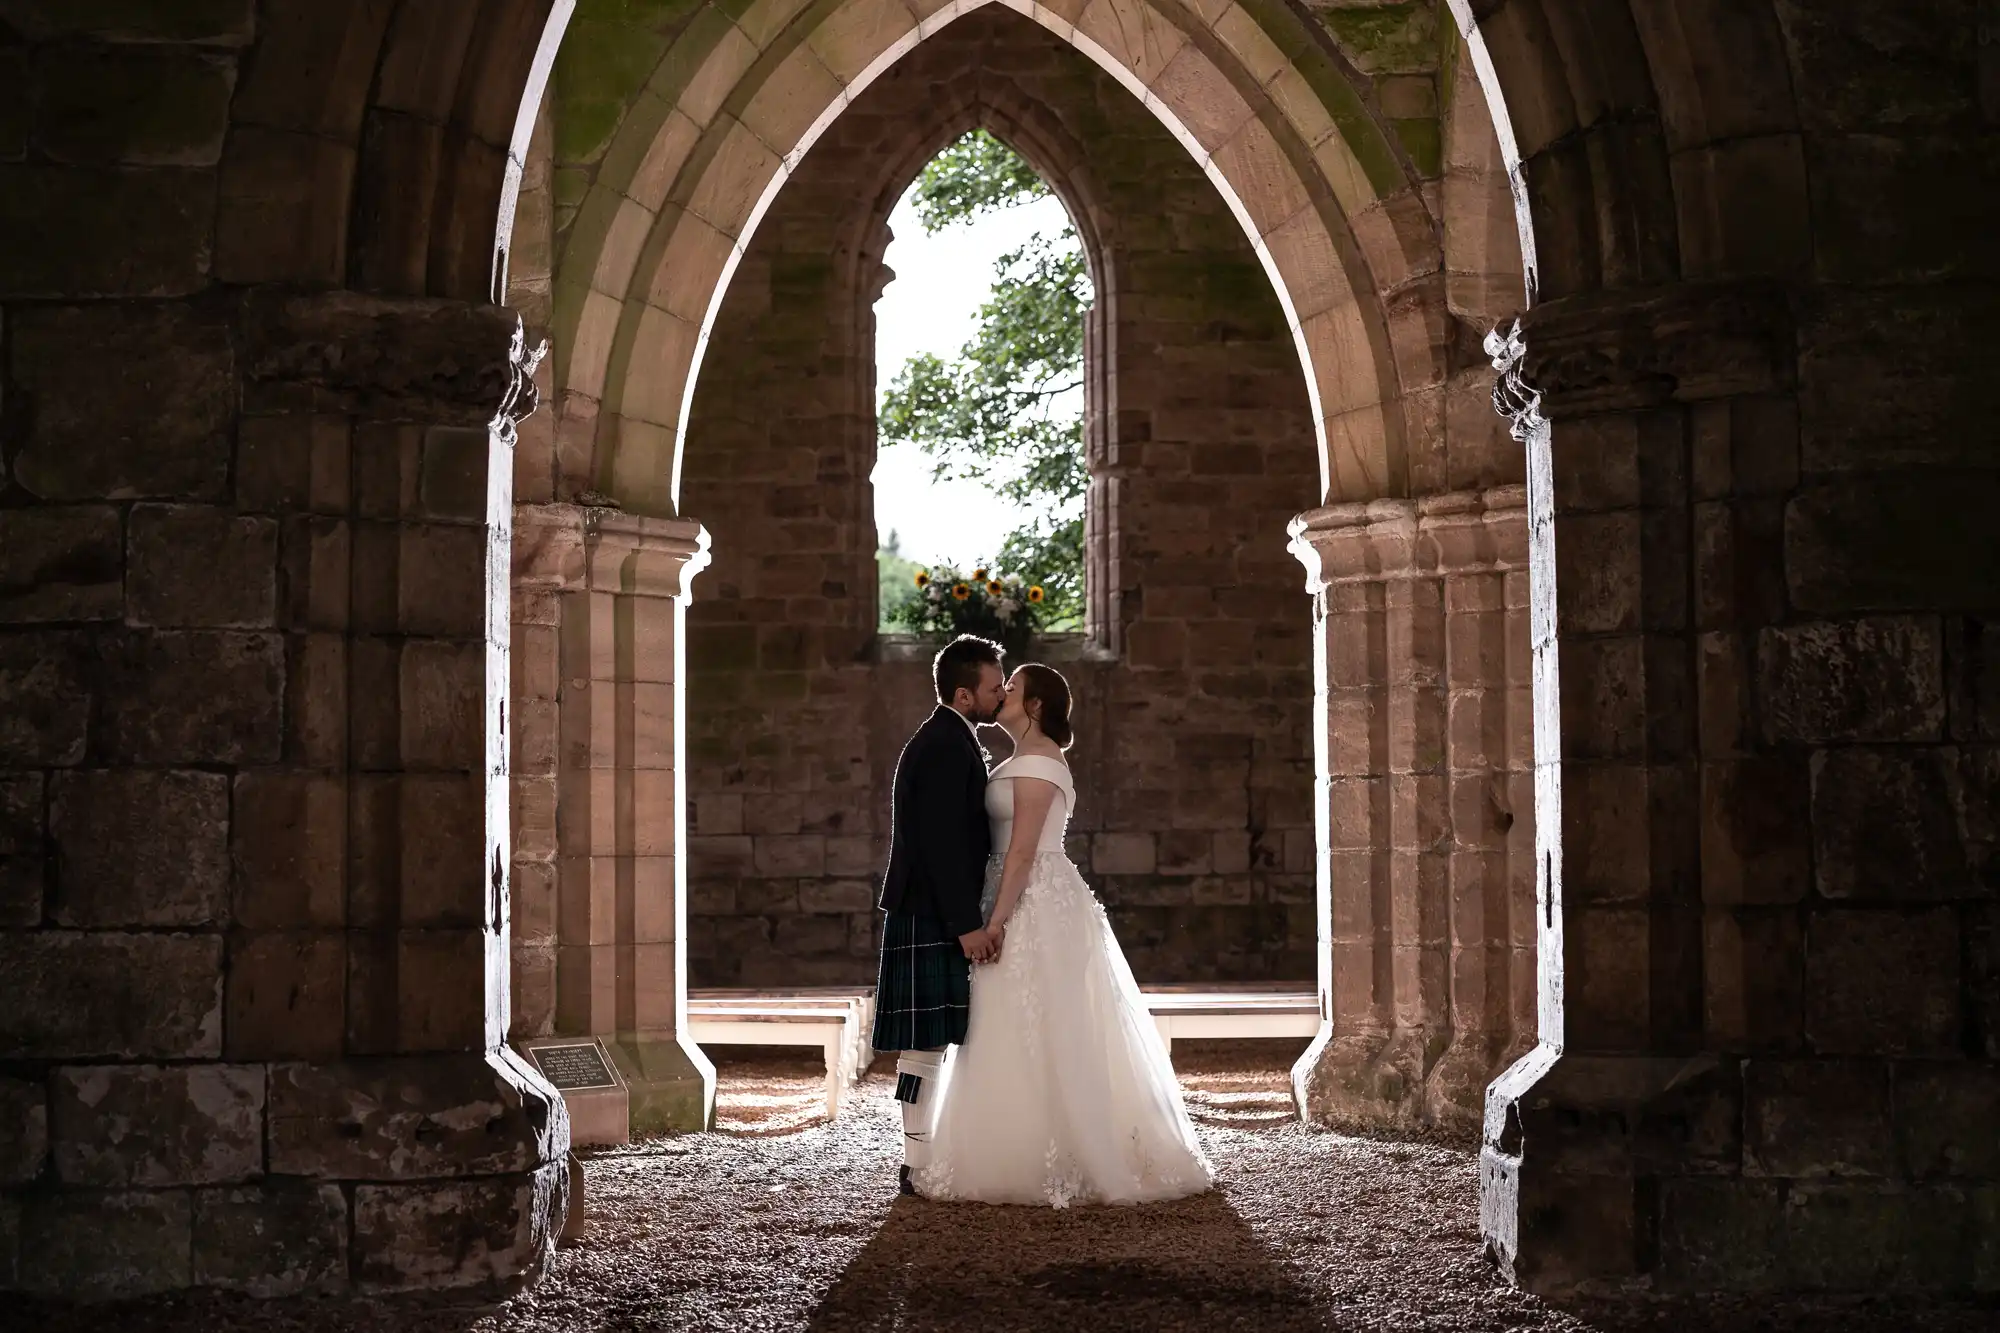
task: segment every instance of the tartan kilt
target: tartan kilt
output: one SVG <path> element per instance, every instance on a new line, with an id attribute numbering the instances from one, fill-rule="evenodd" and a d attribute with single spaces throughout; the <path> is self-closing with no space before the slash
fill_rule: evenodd
<path id="1" fill-rule="evenodd" d="M 884 920 L 883 943 L 876 995 L 872 1044 L 879 1051 L 935 1049 L 964 1042 L 969 1018 L 970 965 L 957 938 L 944 923 L 934 918 L 887 913 Z"/>

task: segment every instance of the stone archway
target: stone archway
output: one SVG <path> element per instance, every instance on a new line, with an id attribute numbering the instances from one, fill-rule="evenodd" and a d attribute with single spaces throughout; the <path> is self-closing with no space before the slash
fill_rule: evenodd
<path id="1" fill-rule="evenodd" d="M 673 459 L 704 334 L 741 243 L 800 156 L 851 97 L 918 40 L 971 8 L 961 2 L 919 12 L 890 1 L 808 9 L 783 1 L 754 7 L 742 24 L 690 29 L 666 56 L 660 88 L 643 99 L 644 112 L 622 125 L 581 208 L 557 286 L 558 388 L 565 425 L 592 441 L 576 488 L 596 488 L 661 513 L 672 504 Z M 1092 4 L 1071 15 L 1030 3 L 1016 6 L 1118 77 L 1183 141 L 1243 222 L 1287 307 L 1317 400 L 1329 493 L 1400 492 L 1402 424 L 1385 407 L 1397 399 L 1396 345 L 1419 357 L 1430 342 L 1419 318 L 1399 315 L 1395 339 L 1387 315 L 1355 294 L 1386 291 L 1435 266 L 1436 238 L 1397 150 L 1359 97 L 1336 55 L 1288 10 L 1257 18 L 1229 6 L 1211 20 L 1143 5 Z"/>
<path id="2" fill-rule="evenodd" d="M 565 1120 L 504 1044 L 506 656 L 493 596 L 508 519 L 504 464 L 483 424 L 507 379 L 493 241 L 522 160 L 522 105 L 569 21 L 550 0 L 203 5 L 201 14 L 22 6 L 8 36 L 39 52 L 75 42 L 114 91 L 173 67 L 187 118 L 143 125 L 144 100 L 102 100 L 116 133 L 65 139 L 59 118 L 5 120 L 7 974 L 29 979 L 0 1029 L 10 1141 L 0 1235 L 37 1246 L 20 1279 L 102 1294 L 198 1284 L 260 1290 L 506 1283 L 532 1278 L 559 1205 Z M 1487 1102 L 1486 1232 L 1516 1281 L 1710 1287 L 1991 1287 L 1999 976 L 1988 867 L 1995 487 L 1981 377 L 1991 360 L 1991 66 L 1969 6 L 1939 5 L 1916 21 L 1874 7 L 1501 0 L 1451 6 L 1494 119 L 1537 302 L 1525 322 L 1527 380 L 1542 393 L 1549 439 L 1528 479 L 1534 623 L 1541 1048 Z M 1422 503 L 1524 478 L 1453 474 L 1451 405 L 1471 363 L 1448 255 L 1388 115 L 1293 4 L 1079 9 L 1070 23 L 1188 131 L 1263 243 L 1304 330 L 1326 432 L 1327 499 L 1299 526 L 1317 555 L 1327 680 L 1347 645 L 1382 645 L 1336 708 L 1392 708 L 1384 744 L 1437 720 L 1435 617 L 1452 542 L 1476 548 L 1492 507 Z M 676 833 L 671 680 L 635 680 L 623 665 L 649 636 L 672 661 L 675 606 L 702 554 L 691 520 L 665 517 L 686 369 L 616 400 L 640 349 L 690 367 L 717 283 L 763 192 L 844 87 L 948 11 L 704 9 L 615 155 L 624 181 L 576 201 L 580 259 L 560 290 L 560 500 L 543 588 L 523 587 L 555 644 L 563 597 L 615 741 L 645 735 L 649 773 L 603 782 L 577 870 L 604 873 L 612 1011 L 642 1002 L 672 1020 L 667 989 L 620 988 L 619 949 L 678 974 L 674 939 L 637 937 L 640 871 L 673 890 L 662 846 L 630 842 L 629 801 Z M 1411 1047 L 1440 951 L 1422 913 L 1396 919 L 1395 883 L 1435 868 L 1441 773 L 1364 755 L 1364 830 L 1351 851 L 1391 910 L 1341 975 L 1371 977 L 1367 1058 Z M 133 857 L 79 873 L 104 846 L 200 864 L 203 877 L 134 884 Z M 711 276 L 650 303 L 651 278 L 672 243 Z M 141 1108 L 122 1122 L 187 1126 L 170 1144 L 114 1131 L 108 1106 Z M 1411 469 L 1443 420 L 1445 482 Z M 595 485 L 635 512 L 569 511 Z M 609 772 L 640 772 L 632 745 L 604 750 Z"/>
<path id="3" fill-rule="evenodd" d="M 1469 334 L 1449 311 L 1438 234 L 1405 153 L 1393 146 L 1376 111 L 1305 113 L 1296 96 L 1312 89 L 1345 106 L 1355 78 L 1322 35 L 1299 45 L 1296 15 L 1219 15 L 1213 23 L 1095 4 L 1072 25 L 1030 5 L 1021 11 L 1107 69 L 1180 139 L 1229 204 L 1280 296 L 1312 397 L 1323 491 L 1381 498 L 1405 492 L 1410 439 L 1420 439 L 1426 490 L 1449 482 L 1445 440 L 1457 433 L 1468 451 L 1457 471 L 1480 492 L 1441 502 L 1443 513 L 1483 515 L 1519 508 L 1518 467 L 1477 442 L 1500 431 L 1484 413 L 1448 423 L 1447 391 L 1483 395 L 1484 364 L 1462 356 Z M 677 38 L 604 150 L 567 233 L 552 285 L 558 346 L 557 487 L 606 495 L 643 512 L 669 499 L 694 374 L 725 285 L 755 224 L 812 141 L 893 57 L 965 11 L 955 6 L 924 19 L 894 7 L 771 17 L 762 56 L 735 24 L 689 28 Z M 1459 742 L 1450 758 L 1378 735 L 1350 786 L 1381 806 L 1373 826 L 1345 824 L 1355 843 L 1336 896 L 1371 917 L 1336 968 L 1335 888 L 1329 875 L 1321 890 L 1320 987 L 1329 1028 L 1356 1029 L 1356 1042 L 1316 1048 L 1299 1090 L 1313 1113 L 1371 1120 L 1429 1118 L 1448 1106 L 1463 1123 L 1521 1027 L 1510 982 L 1454 1007 L 1445 972 L 1518 973 L 1508 921 L 1525 882 L 1486 866 L 1473 873 L 1497 909 L 1469 914 L 1452 944 L 1430 932 L 1441 917 L 1406 874 L 1450 859 L 1434 846 L 1407 862 L 1373 855 L 1439 821 L 1390 788 L 1411 781 L 1434 785 L 1450 773 L 1485 784 L 1502 825 L 1471 810 L 1464 842 L 1475 857 L 1504 840 L 1521 796 L 1506 784 L 1505 725 Z M 639 844 L 638 821 L 674 827 L 685 805 L 676 784 L 637 776 L 685 769 L 664 750 L 596 778 L 618 792 L 619 847 Z M 1507 623 L 1499 605 L 1506 542 L 1478 539 L 1452 559 L 1491 586 L 1484 674 L 1459 683 L 1504 715 Z M 1413 578 L 1442 611 L 1445 574 L 1428 558 L 1420 572 L 1370 554 L 1346 577 L 1378 607 Z M 657 912 L 663 948 L 684 919 L 685 857 L 668 864 L 664 844 L 649 859 L 676 882 L 674 913 Z M 1448 666 L 1441 635 L 1407 626 L 1417 666 L 1432 676 Z M 621 981 L 678 1012 L 680 977 Z M 559 859 L 647 863 L 603 840 Z M 1344 793 L 1328 766 L 1333 747 L 1321 747 L 1322 806 Z M 550 666 L 543 678 L 616 682 L 589 669 Z M 1462 1037 L 1447 1075 L 1436 1071 L 1446 1032 Z M 1318 579 L 1328 555 L 1306 540 L 1297 547 Z M 560 911 L 593 921 L 626 911 L 577 905 Z M 608 758 L 618 745 L 579 734 L 575 743 Z M 1344 635 L 1351 622 L 1321 619 L 1321 635 Z M 676 1060 L 707 1080 L 698 1051 Z M 1440 716 L 1448 692 L 1422 690 Z M 1280 39 L 1300 54 L 1273 65 Z"/>

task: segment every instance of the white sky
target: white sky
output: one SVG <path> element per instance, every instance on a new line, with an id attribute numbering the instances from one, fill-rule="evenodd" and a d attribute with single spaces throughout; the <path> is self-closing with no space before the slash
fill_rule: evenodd
<path id="1" fill-rule="evenodd" d="M 913 206 L 914 184 L 889 217 L 893 238 L 884 260 L 896 275 L 876 305 L 878 393 L 888 387 L 910 356 L 926 351 L 950 361 L 975 332 L 978 309 L 989 297 L 997 260 L 1038 231 L 1053 236 L 1067 224 L 1067 214 L 1054 196 L 993 213 L 927 236 Z M 892 529 L 898 533 L 903 554 L 921 563 L 949 561 L 965 565 L 995 557 L 1006 534 L 1021 523 L 1017 510 L 974 481 L 931 481 L 932 462 L 914 445 L 882 446 L 873 474 L 878 541 L 885 542 Z"/>

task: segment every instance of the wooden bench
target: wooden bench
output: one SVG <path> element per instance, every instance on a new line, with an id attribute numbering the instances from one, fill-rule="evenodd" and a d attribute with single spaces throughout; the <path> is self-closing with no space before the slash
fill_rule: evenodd
<path id="1" fill-rule="evenodd" d="M 689 1035 L 699 1044 L 794 1046 L 816 1046 L 823 1049 L 827 1074 L 826 1108 L 829 1118 L 837 1116 L 845 1088 L 866 1071 L 872 1055 L 870 1039 L 873 1011 L 873 988 L 820 987 L 793 989 L 720 988 L 689 991 Z"/>

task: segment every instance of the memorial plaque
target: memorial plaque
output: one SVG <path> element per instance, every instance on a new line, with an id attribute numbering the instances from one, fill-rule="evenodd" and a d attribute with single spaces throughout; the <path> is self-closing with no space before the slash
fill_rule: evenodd
<path id="1" fill-rule="evenodd" d="M 530 1053 L 543 1075 L 558 1091 L 567 1092 L 584 1089 L 617 1087 L 617 1080 L 607 1066 L 602 1050 L 596 1042 L 581 1042 L 572 1044 L 540 1045 L 531 1048 Z"/>

